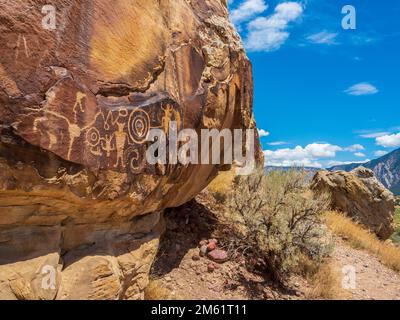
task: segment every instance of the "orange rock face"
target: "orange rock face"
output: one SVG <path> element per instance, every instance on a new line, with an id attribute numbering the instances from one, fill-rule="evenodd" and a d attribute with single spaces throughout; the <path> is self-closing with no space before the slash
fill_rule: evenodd
<path id="1" fill-rule="evenodd" d="M 82 1 L 56 0 L 52 2 L 55 10 L 55 29 L 44 28 L 43 21 L 47 13 L 41 12 L 47 1 L 29 0 L 25 1 L 0 1 L 0 154 L 0 264 L 8 266 L 7 276 L 0 277 L 0 285 L 10 298 L 76 298 L 68 284 L 73 276 L 83 298 L 97 298 L 102 296 L 87 289 L 92 281 L 87 274 L 74 275 L 74 263 L 77 269 L 115 274 L 118 265 L 129 265 L 117 276 L 110 276 L 112 284 L 106 298 L 139 298 L 147 281 L 130 276 L 131 283 L 123 283 L 123 278 L 136 272 L 139 266 L 135 259 L 140 259 L 140 244 L 133 248 L 128 241 L 121 241 L 138 233 L 136 217 L 151 213 L 157 218 L 143 229 L 150 235 L 144 243 L 153 243 L 162 228 L 159 211 L 185 203 L 206 187 L 218 171 L 219 165 L 148 165 L 144 156 L 150 144 L 146 140 L 149 129 L 162 129 L 167 135 L 170 122 L 175 121 L 180 129 L 240 129 L 255 128 L 252 110 L 252 79 L 251 66 L 242 47 L 239 37 L 228 19 L 227 1 L 141 0 L 105 0 Z M 19 261 L 33 259 L 40 264 L 37 258 L 50 255 L 60 282 L 51 294 L 37 290 L 37 266 L 25 274 L 23 282 L 29 283 L 32 288 L 21 293 L 19 281 L 13 289 L 9 278 L 19 279 L 13 269 Z M 104 255 L 99 263 L 105 268 L 97 268 L 95 257 L 88 262 L 87 255 Z M 154 250 L 145 249 L 146 262 L 150 265 Z M 127 290 L 123 294 L 113 292 L 122 286 Z M 29 247 L 20 237 L 30 238 Z M 106 243 L 119 243 L 116 247 Z"/>
<path id="2" fill-rule="evenodd" d="M 115 198 L 128 195 L 130 187 L 145 174 L 153 181 L 146 193 L 156 192 L 161 187 L 174 195 L 163 207 L 185 202 L 206 186 L 218 168 L 214 166 L 151 166 L 146 163 L 144 156 L 149 144 L 145 139 L 149 129 L 158 128 L 167 132 L 171 121 L 177 121 L 178 129 L 189 128 L 197 129 L 204 128 L 255 128 L 252 112 L 252 89 L 251 66 L 244 53 L 238 36 L 227 18 L 227 10 L 223 1 L 193 1 L 190 5 L 185 1 L 114 0 L 112 7 L 106 0 L 97 0 L 85 5 L 78 1 L 55 0 L 56 23 L 54 31 L 43 28 L 42 0 L 24 2 L 2 2 L 0 41 L 4 44 L 0 49 L 0 116 L 3 136 L 11 135 L 18 145 L 22 141 L 58 157 L 60 160 L 85 167 L 95 175 L 94 181 L 102 175 L 102 181 L 94 192 L 94 185 L 89 185 L 88 197 Z M 110 192 L 100 185 L 117 183 L 105 173 L 110 171 L 120 174 L 119 186 Z M 182 179 L 164 180 L 172 176 L 186 176 Z M 177 197 L 176 193 L 183 188 L 185 192 Z"/>

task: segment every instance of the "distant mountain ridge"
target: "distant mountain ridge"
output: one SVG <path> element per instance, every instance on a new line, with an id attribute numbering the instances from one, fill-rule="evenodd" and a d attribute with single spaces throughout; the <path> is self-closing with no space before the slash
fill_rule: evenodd
<path id="1" fill-rule="evenodd" d="M 351 171 L 357 167 L 362 166 L 372 170 L 375 174 L 378 179 L 381 183 L 395 194 L 400 196 L 400 148 L 390 153 L 377 159 L 371 161 L 364 164 L 355 163 L 346 165 L 341 165 L 330 168 L 327 170 L 334 171 L 340 170 L 347 171 Z"/>

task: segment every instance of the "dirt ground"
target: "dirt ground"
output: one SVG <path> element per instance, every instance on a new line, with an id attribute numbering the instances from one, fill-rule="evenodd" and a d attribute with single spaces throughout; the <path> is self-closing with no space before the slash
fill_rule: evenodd
<path id="1" fill-rule="evenodd" d="M 342 272 L 343 268 L 349 266 L 354 268 L 355 274 L 355 289 L 350 289 L 353 299 L 360 300 L 400 300 L 400 274 L 399 274 L 383 265 L 378 258 L 363 251 L 353 249 L 340 240 L 336 241 L 335 250 L 333 256 L 333 260 L 338 269 L 339 272 Z"/>

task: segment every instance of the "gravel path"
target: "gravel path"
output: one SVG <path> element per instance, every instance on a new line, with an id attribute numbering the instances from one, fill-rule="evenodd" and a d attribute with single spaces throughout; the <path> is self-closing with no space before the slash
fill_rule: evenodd
<path id="1" fill-rule="evenodd" d="M 366 252 L 354 249 L 350 247 L 339 239 L 336 244 L 336 247 L 333 258 L 340 272 L 347 272 L 346 275 L 350 276 L 353 271 L 355 271 L 355 289 L 348 289 L 351 294 L 353 299 L 362 300 L 400 300 L 400 275 L 382 264 L 378 258 Z M 345 284 L 352 284 L 351 280 L 347 282 L 345 279 Z"/>

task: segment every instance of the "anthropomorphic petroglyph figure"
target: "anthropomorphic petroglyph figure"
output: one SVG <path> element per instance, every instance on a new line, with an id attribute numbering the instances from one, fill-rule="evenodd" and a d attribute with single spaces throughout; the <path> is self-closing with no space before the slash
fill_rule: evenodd
<path id="1" fill-rule="evenodd" d="M 77 122 L 77 114 L 78 108 L 81 113 L 83 113 L 85 112 L 83 104 L 83 100 L 87 98 L 86 94 L 78 91 L 76 94 L 76 98 L 74 108 L 73 106 L 73 111 L 75 115 L 75 119 Z"/>
<path id="2" fill-rule="evenodd" d="M 125 165 L 124 164 L 124 153 L 125 145 L 127 138 L 127 134 L 124 130 L 126 125 L 125 123 L 117 123 L 118 130 L 115 133 L 116 148 L 117 156 L 117 160 L 115 165 L 114 166 L 116 169 L 118 166 L 120 162 L 121 166 Z"/>
<path id="3" fill-rule="evenodd" d="M 115 151 L 115 146 L 113 147 L 112 143 L 114 136 L 112 135 L 106 135 L 104 139 L 103 137 L 101 140 L 101 146 L 104 151 L 106 151 L 106 156 L 109 157 L 111 156 L 111 152 L 114 151 Z"/>

